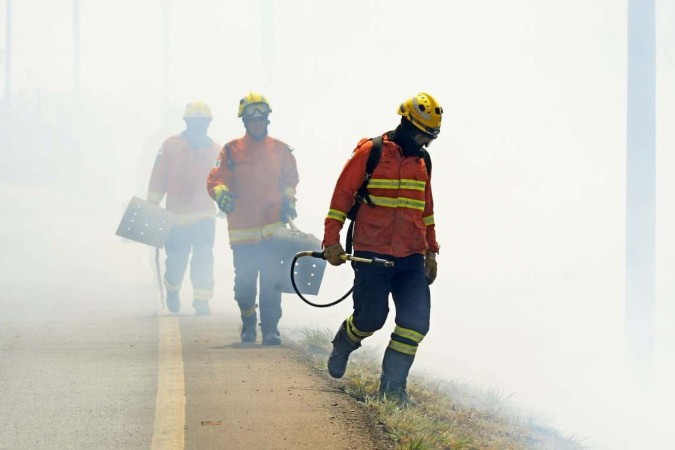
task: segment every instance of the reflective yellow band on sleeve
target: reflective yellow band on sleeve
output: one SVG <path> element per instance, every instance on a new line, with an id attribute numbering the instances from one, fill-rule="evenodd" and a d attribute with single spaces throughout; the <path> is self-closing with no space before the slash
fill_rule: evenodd
<path id="1" fill-rule="evenodd" d="M 435 225 L 434 215 L 429 216 L 425 217 L 423 219 L 424 224 L 428 226 L 433 225 Z"/>
<path id="2" fill-rule="evenodd" d="M 344 223 L 347 216 L 347 214 L 338 210 L 330 209 L 327 215 L 327 218 L 329 218 L 337 220 L 342 223 Z"/>

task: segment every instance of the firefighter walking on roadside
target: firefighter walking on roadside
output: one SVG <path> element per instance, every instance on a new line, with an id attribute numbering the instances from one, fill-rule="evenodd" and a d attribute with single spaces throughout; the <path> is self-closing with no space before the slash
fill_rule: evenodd
<path id="1" fill-rule="evenodd" d="M 220 153 L 207 181 L 208 192 L 217 203 L 220 210 L 227 214 L 229 242 L 233 252 L 234 278 L 234 296 L 240 310 L 242 322 L 241 342 L 255 342 L 257 338 L 257 298 L 258 276 L 260 280 L 259 304 L 260 308 L 260 323 L 263 345 L 281 345 L 278 324 L 282 315 L 280 277 L 286 275 L 279 270 L 279 261 L 273 257 L 275 253 L 270 241 L 274 231 L 284 226 L 285 222 L 297 216 L 295 208 L 296 190 L 299 179 L 293 149 L 286 144 L 268 135 L 269 115 L 272 111 L 269 101 L 260 93 L 250 92 L 239 103 L 238 117 L 242 118 L 246 132 L 244 136 L 227 143 Z"/>
<path id="2" fill-rule="evenodd" d="M 168 309 L 175 314 L 181 309 L 180 290 L 188 262 L 190 262 L 190 277 L 193 289 L 193 306 L 197 315 L 207 315 L 211 313 L 209 302 L 213 295 L 214 278 L 213 273 L 213 249 L 215 234 L 215 223 L 216 209 L 213 201 L 204 190 L 204 179 L 208 174 L 218 154 L 220 148 L 206 133 L 213 118 L 211 110 L 207 104 L 201 101 L 195 101 L 186 106 L 183 118 L 187 127 L 182 133 L 168 138 L 162 145 L 157 155 L 150 179 L 147 197 L 148 201 L 159 204 L 166 194 L 166 209 L 177 214 L 178 218 L 165 243 L 166 263 L 164 282 L 167 294 L 166 301 Z"/>
<path id="3" fill-rule="evenodd" d="M 407 405 L 410 401 L 406 389 L 407 378 L 418 347 L 429 330 L 430 314 L 430 285 L 436 277 L 436 255 L 440 249 L 436 239 L 430 169 L 425 162 L 424 149 L 439 135 L 443 110 L 430 94 L 421 93 L 401 103 L 398 112 L 402 117 L 398 127 L 382 136 L 381 157 L 366 185 L 371 204 L 360 206 L 356 217 L 353 237 L 354 255 L 367 258 L 378 257 L 395 262 L 394 268 L 365 264 L 352 264 L 355 274 L 353 293 L 354 311 L 339 327 L 327 365 L 330 375 L 339 379 L 345 373 L 350 353 L 361 346 L 361 341 L 383 327 L 389 313 L 389 294 L 393 298 L 396 314 L 395 327 L 383 357 L 379 394 Z M 355 203 L 355 197 L 365 178 L 367 162 L 374 143 L 369 139 L 362 139 L 338 178 L 325 222 L 324 255 L 330 264 L 337 265 L 344 263 L 340 256 L 346 253 L 339 241 L 339 235 L 349 211 Z"/>

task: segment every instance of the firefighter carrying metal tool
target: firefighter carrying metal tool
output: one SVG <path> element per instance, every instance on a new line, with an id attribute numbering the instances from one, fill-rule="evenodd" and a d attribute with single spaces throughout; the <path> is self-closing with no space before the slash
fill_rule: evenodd
<path id="1" fill-rule="evenodd" d="M 208 137 L 207 131 L 213 117 L 209 106 L 201 101 L 195 101 L 186 106 L 183 118 L 187 128 L 181 133 L 167 139 L 162 145 L 157 155 L 150 179 L 147 197 L 148 202 L 159 204 L 166 194 L 166 208 L 178 216 L 165 244 L 166 264 L 164 283 L 167 294 L 166 305 L 173 314 L 179 312 L 181 307 L 179 292 L 191 253 L 190 274 L 193 290 L 193 305 L 197 315 L 207 315 L 211 313 L 209 302 L 213 294 L 214 279 L 213 274 L 213 252 L 216 210 L 212 200 L 204 190 L 204 181 L 221 147 Z"/>
<path id="2" fill-rule="evenodd" d="M 279 270 L 279 262 L 275 257 L 273 237 L 276 231 L 283 227 L 285 222 L 296 217 L 295 202 L 296 187 L 299 181 L 295 158 L 290 146 L 268 135 L 269 115 L 272 111 L 269 101 L 259 93 L 251 92 L 240 100 L 238 115 L 243 121 L 246 132 L 244 136 L 226 144 L 220 153 L 207 181 L 208 192 L 223 212 L 227 214 L 229 241 L 233 252 L 234 276 L 234 296 L 240 309 L 242 323 L 241 342 L 255 342 L 257 338 L 257 319 L 256 302 L 258 279 L 260 273 L 260 292 L 259 296 L 262 345 L 281 345 L 278 323 L 282 315 L 281 302 L 281 277 L 287 275 L 286 271 Z"/>
<path id="3" fill-rule="evenodd" d="M 327 364 L 330 375 L 338 379 L 344 375 L 350 354 L 361 346 L 361 341 L 383 327 L 389 312 L 389 295 L 392 295 L 396 311 L 395 327 L 383 358 L 379 394 L 407 405 L 410 401 L 406 389 L 407 378 L 419 345 L 429 330 L 430 314 L 430 285 L 436 277 L 436 255 L 440 248 L 436 240 L 432 191 L 425 148 L 439 135 L 443 110 L 436 100 L 428 93 L 419 93 L 401 104 L 398 111 L 402 118 L 397 128 L 381 136 L 381 157 L 371 176 L 366 176 L 366 167 L 373 144 L 371 139 L 361 139 L 338 178 L 325 222 L 324 255 L 331 265 L 343 264 L 345 251 L 339 241 L 340 231 L 354 204 L 363 182 L 367 182 L 367 194 L 355 217 L 355 225 L 353 237 L 354 255 L 367 258 L 383 258 L 396 263 L 391 268 L 370 264 L 352 264 L 355 274 L 353 293 L 354 310 L 351 316 L 342 323 L 333 341 L 333 348 Z"/>

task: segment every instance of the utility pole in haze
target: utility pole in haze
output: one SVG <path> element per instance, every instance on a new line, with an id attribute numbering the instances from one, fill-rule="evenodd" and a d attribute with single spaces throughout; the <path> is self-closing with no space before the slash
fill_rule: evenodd
<path id="1" fill-rule="evenodd" d="M 79 0 L 73 0 L 73 79 L 74 85 L 73 85 L 75 101 L 78 102 L 80 99 L 81 88 L 80 83 L 80 4 Z"/>
<path id="2" fill-rule="evenodd" d="M 6 0 L 6 27 L 5 54 L 5 77 L 4 100 L 5 104 L 9 108 L 11 101 L 11 81 L 12 47 L 12 0 Z"/>
<path id="3" fill-rule="evenodd" d="M 263 59 L 262 63 L 262 67 L 264 75 L 263 81 L 267 90 L 271 89 L 273 82 L 273 75 L 274 69 L 273 65 L 274 57 L 274 21 L 273 0 L 262 0 L 262 55 Z"/>
<path id="4" fill-rule="evenodd" d="M 626 333 L 632 353 L 641 364 L 649 365 L 653 360 L 655 332 L 655 227 L 656 187 L 656 95 L 656 47 L 655 0 L 628 0 L 627 29 L 627 148 L 626 171 L 626 302 L 625 317 Z"/>
<path id="5" fill-rule="evenodd" d="M 163 103 L 162 107 L 166 107 L 169 103 L 171 93 L 170 84 L 171 79 L 170 74 L 170 23 L 171 15 L 170 0 L 161 0 L 162 10 L 162 44 L 161 67 L 162 74 L 161 77 L 161 99 Z"/>

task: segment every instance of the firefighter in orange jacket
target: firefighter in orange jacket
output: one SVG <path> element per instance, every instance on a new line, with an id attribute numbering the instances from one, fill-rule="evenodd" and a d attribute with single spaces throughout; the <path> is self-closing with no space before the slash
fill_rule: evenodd
<path id="1" fill-rule="evenodd" d="M 193 306 L 198 316 L 211 314 L 209 301 L 212 297 L 214 281 L 213 272 L 213 252 L 216 210 L 213 201 L 204 190 L 203 180 L 209 172 L 218 154 L 220 147 L 208 137 L 207 131 L 212 119 L 212 114 L 208 104 L 196 100 L 186 106 L 184 117 L 186 128 L 181 134 L 170 137 L 162 145 L 156 157 L 149 184 L 147 200 L 158 205 L 166 194 L 166 208 L 178 215 L 177 223 L 172 229 L 165 244 L 166 264 L 164 283 L 167 293 L 167 308 L 174 313 L 178 313 L 181 307 L 179 293 L 184 275 L 192 251 L 190 274 L 193 290 Z"/>
<path id="2" fill-rule="evenodd" d="M 244 136 L 230 142 L 224 146 L 207 180 L 207 190 L 222 211 L 227 214 L 229 241 L 232 249 L 235 274 L 234 283 L 234 296 L 240 309 L 242 323 L 241 342 L 255 342 L 257 338 L 256 324 L 257 320 L 256 302 L 258 279 L 260 274 L 260 289 L 259 298 L 262 339 L 262 345 L 281 345 L 278 323 L 282 315 L 281 304 L 280 271 L 269 239 L 275 231 L 297 216 L 295 209 L 295 190 L 299 180 L 295 159 L 288 145 L 268 135 L 269 115 L 272 111 L 268 100 L 259 93 L 251 92 L 240 100 L 238 116 L 242 118 L 246 132 Z"/>
<path id="3" fill-rule="evenodd" d="M 406 388 L 406 381 L 418 347 L 429 330 L 430 312 L 430 291 L 428 286 L 436 277 L 436 255 L 440 248 L 436 240 L 432 192 L 430 178 L 421 150 L 435 139 L 440 131 L 442 109 L 432 95 L 421 93 L 401 103 L 398 113 L 402 118 L 398 128 L 383 135 L 381 157 L 368 182 L 368 194 L 374 206 L 362 205 L 356 216 L 353 240 L 355 256 L 384 258 L 395 262 L 394 268 L 363 264 L 354 264 L 353 313 L 341 325 L 333 341 L 333 348 L 328 361 L 328 370 L 332 377 L 339 378 L 344 375 L 350 353 L 361 346 L 361 341 L 383 327 L 389 311 L 388 298 L 391 293 L 396 308 L 395 327 L 384 355 L 379 390 L 381 396 L 387 396 L 407 404 L 409 400 Z M 329 263 L 336 266 L 345 262 L 341 257 L 345 252 L 339 241 L 339 234 L 349 211 L 355 203 L 355 196 L 364 180 L 366 165 L 372 146 L 372 140 L 362 139 L 339 177 L 331 200 L 330 209 L 325 221 L 324 254 Z"/>

